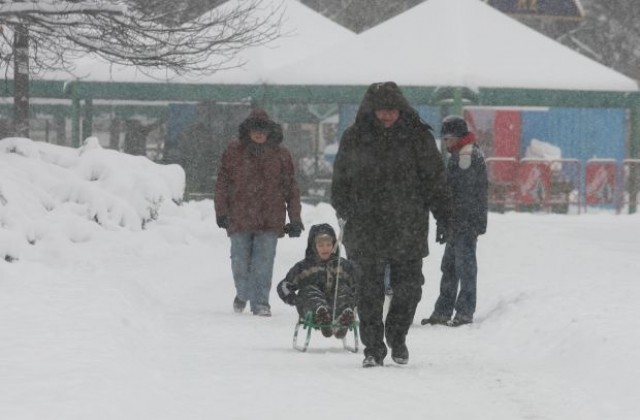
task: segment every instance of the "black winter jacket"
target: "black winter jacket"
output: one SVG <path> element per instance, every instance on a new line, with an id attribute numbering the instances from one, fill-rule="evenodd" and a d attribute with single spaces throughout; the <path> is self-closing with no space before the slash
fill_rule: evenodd
<path id="1" fill-rule="evenodd" d="M 488 182 L 486 164 L 480 148 L 475 144 L 470 144 L 457 153 L 453 153 L 448 161 L 447 170 L 448 183 L 452 193 L 454 205 L 454 213 L 453 232 L 458 233 L 472 233 L 476 235 L 485 234 L 487 226 L 488 198 Z M 466 162 L 461 163 L 461 155 Z"/>
<path id="2" fill-rule="evenodd" d="M 428 251 L 429 211 L 433 213 L 439 225 L 449 226 L 452 210 L 451 199 L 447 188 L 444 164 L 429 125 L 421 121 L 417 113 L 406 101 L 398 89 L 394 100 L 400 112 L 399 120 L 390 128 L 384 128 L 375 116 L 370 86 L 360 106 L 355 124 L 348 128 L 342 137 L 334 166 L 331 197 L 332 204 L 339 217 L 346 219 L 344 242 L 349 256 L 363 256 L 394 260 L 408 260 L 427 257 Z"/>

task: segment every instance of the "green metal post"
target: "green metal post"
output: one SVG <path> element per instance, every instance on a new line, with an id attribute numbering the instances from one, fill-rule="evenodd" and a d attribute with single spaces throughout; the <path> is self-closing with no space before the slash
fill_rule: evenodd
<path id="1" fill-rule="evenodd" d="M 463 89 L 460 87 L 455 87 L 447 91 L 447 95 L 443 97 L 437 102 L 441 109 L 441 115 L 442 117 L 453 114 L 458 115 L 462 115 L 463 111 Z M 446 109 L 446 112 L 443 111 Z"/>
<path id="2" fill-rule="evenodd" d="M 72 100 L 71 126 L 72 136 L 72 147 L 78 148 L 80 145 L 80 109 L 81 107 L 80 100 L 74 97 Z"/>
<path id="3" fill-rule="evenodd" d="M 93 119 L 94 110 L 93 109 L 93 102 L 91 98 L 85 100 L 84 112 L 84 116 L 82 122 L 82 141 L 91 136 L 92 135 Z"/>
<path id="4" fill-rule="evenodd" d="M 632 159 L 640 159 L 640 107 L 636 106 L 630 110 L 630 140 L 629 157 Z M 640 165 L 635 164 L 631 164 L 629 168 L 630 169 L 629 178 L 629 214 L 633 214 L 637 212 L 637 200 L 640 187 Z"/>
<path id="5" fill-rule="evenodd" d="M 258 107 L 264 109 L 269 113 L 270 110 L 267 107 L 269 103 L 269 99 L 268 98 L 269 94 L 267 85 L 260 85 L 255 91 L 252 97 L 252 104 L 251 102 L 252 107 Z"/>
<path id="6" fill-rule="evenodd" d="M 23 24 L 17 24 L 14 36 L 14 72 L 15 76 L 14 85 L 14 136 L 29 138 L 30 134 L 29 129 L 30 105 L 29 76 L 29 34 L 28 27 Z"/>
<path id="7" fill-rule="evenodd" d="M 444 116 L 453 114 L 458 115 L 462 115 L 463 111 L 463 89 L 460 87 L 455 87 L 451 89 L 451 96 L 448 95 L 440 100 L 439 104 L 441 108 L 441 116 Z M 441 144 L 442 157 L 445 164 L 447 164 L 448 156 L 445 148 L 444 141 Z M 442 112 L 442 108 L 446 107 L 447 113 Z M 437 133 L 435 137 L 439 137 L 439 133 Z"/>
<path id="8" fill-rule="evenodd" d="M 453 113 L 457 115 L 462 115 L 463 111 L 462 91 L 462 87 L 457 87 L 455 88 L 454 89 L 454 95 L 453 100 L 452 113 Z"/>
<path id="9" fill-rule="evenodd" d="M 80 116 L 81 106 L 79 98 L 77 96 L 76 83 L 72 82 L 71 88 L 72 100 L 71 123 L 71 127 L 72 147 L 76 148 L 80 146 Z"/>

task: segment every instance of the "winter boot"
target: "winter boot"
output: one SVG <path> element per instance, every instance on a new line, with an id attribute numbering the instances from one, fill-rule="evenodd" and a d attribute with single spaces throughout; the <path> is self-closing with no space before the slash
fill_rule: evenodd
<path id="1" fill-rule="evenodd" d="M 242 313 L 244 310 L 246 306 L 247 301 L 243 301 L 236 296 L 234 299 L 233 304 L 233 308 L 235 313 Z"/>
<path id="2" fill-rule="evenodd" d="M 333 330 L 331 325 L 332 323 L 332 319 L 327 307 L 325 306 L 320 306 L 316 310 L 314 319 L 315 323 L 319 325 L 322 335 L 326 337 L 331 337 L 333 334 Z"/>
<path id="3" fill-rule="evenodd" d="M 349 327 L 355 318 L 354 312 L 351 308 L 347 308 L 340 315 L 337 320 L 339 327 L 335 329 L 334 335 L 336 338 L 341 339 L 345 337 L 348 331 Z"/>
<path id="4" fill-rule="evenodd" d="M 253 313 L 254 315 L 264 317 L 271 317 L 272 315 L 269 307 L 263 306 L 259 306 Z"/>
<path id="5" fill-rule="evenodd" d="M 401 344 L 403 345 L 397 346 L 392 348 L 391 354 L 392 360 L 396 363 L 404 365 L 408 363 L 409 357 L 409 352 L 406 344 Z"/>
<path id="6" fill-rule="evenodd" d="M 426 318 L 421 321 L 421 325 L 448 325 L 450 318 L 444 316 L 432 314 L 429 318 Z"/>
<path id="7" fill-rule="evenodd" d="M 460 316 L 456 315 L 453 320 L 451 320 L 448 324 L 449 326 L 454 327 L 458 327 L 464 325 L 470 324 L 473 322 L 473 318 L 468 316 Z"/>
<path id="8" fill-rule="evenodd" d="M 370 356 L 366 356 L 362 363 L 363 368 L 367 368 L 374 367 L 382 366 L 384 365 L 383 360 L 379 359 L 372 355 L 368 355 Z"/>

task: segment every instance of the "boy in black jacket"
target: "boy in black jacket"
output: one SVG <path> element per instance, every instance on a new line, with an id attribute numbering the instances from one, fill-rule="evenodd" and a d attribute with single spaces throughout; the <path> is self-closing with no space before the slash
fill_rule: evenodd
<path id="1" fill-rule="evenodd" d="M 446 240 L 446 247 L 441 266 L 442 276 L 439 295 L 432 316 L 422 320 L 422 324 L 459 326 L 473 322 L 473 317 L 476 307 L 477 271 L 476 248 L 478 236 L 486 233 L 488 205 L 488 182 L 486 166 L 483 154 L 476 143 L 474 134 L 468 130 L 468 126 L 462 116 L 447 116 L 443 121 L 441 131 L 442 140 L 450 154 L 447 170 L 447 181 L 452 193 L 454 205 L 454 216 L 452 226 L 447 232 L 438 230 L 437 237 Z M 455 317 L 451 320 L 455 308 Z M 461 289 L 458 294 L 458 283 Z"/>
<path id="2" fill-rule="evenodd" d="M 314 314 L 314 322 L 323 326 L 320 331 L 326 338 L 333 335 L 337 338 L 342 338 L 346 335 L 349 326 L 354 319 L 355 291 L 355 270 L 352 264 L 347 260 L 337 256 L 336 235 L 332 227 L 326 223 L 312 226 L 309 232 L 305 258 L 294 265 L 283 280 L 277 286 L 278 295 L 285 303 L 296 306 L 300 317 L 304 318 L 308 311 Z M 332 321 L 332 312 L 337 317 L 335 330 L 331 327 Z M 337 295 L 334 291 L 337 283 Z"/>

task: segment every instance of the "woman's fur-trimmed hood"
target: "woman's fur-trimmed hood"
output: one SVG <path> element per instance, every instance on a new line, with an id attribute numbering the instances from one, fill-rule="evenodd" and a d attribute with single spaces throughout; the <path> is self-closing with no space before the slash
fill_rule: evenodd
<path id="1" fill-rule="evenodd" d="M 254 108 L 250 114 L 239 126 L 239 131 L 238 136 L 240 143 L 245 145 L 251 143 L 249 132 L 253 130 L 263 131 L 267 132 L 267 140 L 265 145 L 276 146 L 283 142 L 283 133 L 281 125 L 273 121 L 265 111 L 259 108 Z"/>

